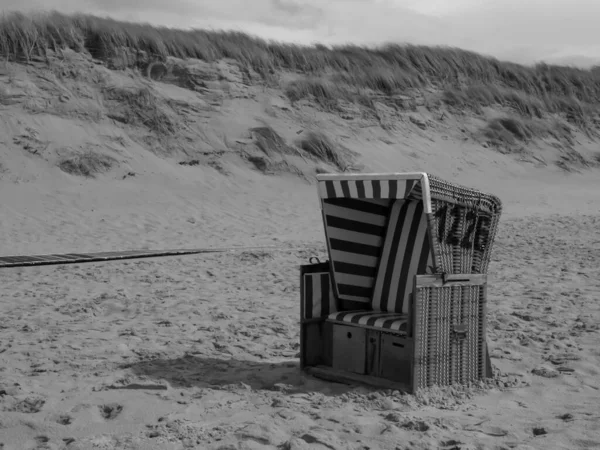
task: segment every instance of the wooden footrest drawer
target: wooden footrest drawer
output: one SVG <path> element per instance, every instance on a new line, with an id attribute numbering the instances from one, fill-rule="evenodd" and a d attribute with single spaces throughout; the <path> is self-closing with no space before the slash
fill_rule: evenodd
<path id="1" fill-rule="evenodd" d="M 361 374 L 365 374 L 366 358 L 366 346 L 367 330 L 363 328 L 336 324 L 333 326 L 332 341 L 332 367 L 337 370 L 342 370 L 354 373 Z"/>
<path id="2" fill-rule="evenodd" d="M 367 329 L 363 327 L 338 324 L 332 324 L 332 368 L 357 374 L 375 376 L 403 383 L 410 383 L 412 375 L 413 340 L 400 335 Z"/>
<path id="3" fill-rule="evenodd" d="M 386 379 L 403 383 L 410 384 L 412 376 L 413 343 L 412 339 L 387 333 L 381 333 L 380 342 L 380 367 L 379 376 Z"/>

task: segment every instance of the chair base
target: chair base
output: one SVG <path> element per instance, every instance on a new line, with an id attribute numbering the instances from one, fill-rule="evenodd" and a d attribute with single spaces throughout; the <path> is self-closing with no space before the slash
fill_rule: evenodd
<path id="1" fill-rule="evenodd" d="M 305 367 L 303 371 L 313 377 L 326 381 L 349 385 L 360 385 L 367 386 L 378 389 L 386 389 L 395 390 L 409 394 L 414 394 L 415 390 L 412 385 L 394 381 L 378 377 L 366 375 L 362 375 L 350 372 L 335 369 L 331 367 L 322 366 L 313 366 Z M 486 378 L 492 378 L 491 362 L 489 356 L 486 359 Z"/>
<path id="2" fill-rule="evenodd" d="M 365 385 L 381 389 L 389 389 L 396 390 L 408 393 L 414 392 L 411 386 L 403 383 L 393 381 L 386 379 L 373 376 L 362 375 L 340 370 L 338 370 L 325 366 L 315 366 L 313 367 L 307 367 L 303 370 L 310 375 L 323 380 L 335 382 L 343 384 L 354 385 Z"/>
<path id="3" fill-rule="evenodd" d="M 423 362 L 415 359 L 413 339 L 400 334 L 392 333 L 386 330 L 373 330 L 360 326 L 336 323 L 324 319 L 302 323 L 301 340 L 301 368 L 313 376 L 331 381 L 349 384 L 363 384 L 379 388 L 392 389 L 410 393 L 430 383 L 420 378 Z M 493 374 L 489 353 L 485 344 L 485 357 L 482 378 L 491 378 Z"/>

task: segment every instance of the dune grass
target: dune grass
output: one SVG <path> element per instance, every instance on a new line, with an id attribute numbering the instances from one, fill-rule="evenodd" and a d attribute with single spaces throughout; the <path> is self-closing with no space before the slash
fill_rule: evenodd
<path id="1" fill-rule="evenodd" d="M 307 133 L 307 135 L 300 139 L 298 143 L 300 148 L 310 155 L 320 160 L 331 164 L 344 171 L 349 167 L 351 156 L 348 152 L 344 152 L 340 146 L 331 141 L 323 132 L 312 131 Z"/>
<path id="2" fill-rule="evenodd" d="M 373 49 L 356 46 L 342 46 L 330 48 L 321 45 L 301 46 L 269 42 L 239 32 L 218 32 L 199 30 L 180 30 L 125 22 L 85 15 L 68 16 L 57 13 L 27 15 L 9 12 L 0 18 L 0 55 L 10 61 L 26 61 L 66 47 L 79 52 L 87 51 L 96 59 L 122 58 L 124 66 L 134 67 L 168 57 L 195 58 L 207 61 L 230 57 L 268 81 L 279 69 L 305 74 L 307 78 L 287 86 L 287 94 L 293 101 L 311 96 L 324 106 L 329 107 L 340 99 L 362 102 L 370 91 L 386 95 L 401 93 L 407 89 L 434 86 L 444 90 L 444 101 L 451 106 L 476 108 L 496 104 L 511 107 L 524 116 L 540 117 L 546 112 L 564 114 L 569 121 L 581 126 L 593 125 L 600 102 L 600 67 L 588 70 L 542 64 L 531 67 L 501 61 L 471 52 L 453 48 L 406 45 L 388 45 Z"/>
<path id="3" fill-rule="evenodd" d="M 159 100 L 152 90 L 146 87 L 131 90 L 122 88 L 112 87 L 103 90 L 104 98 L 109 101 L 113 101 L 120 106 L 112 110 L 108 113 L 108 117 L 126 124 L 137 124 L 142 125 L 162 136 L 169 135 L 173 135 L 178 129 L 178 122 L 174 112 L 169 107 Z"/>
<path id="4" fill-rule="evenodd" d="M 502 147 L 518 145 L 522 143 L 526 144 L 536 138 L 550 137 L 560 142 L 571 144 L 573 143 L 574 136 L 570 127 L 557 120 L 548 120 L 530 119 L 518 117 L 500 117 L 489 121 L 483 130 L 483 134 L 490 144 Z"/>
<path id="5" fill-rule="evenodd" d="M 61 160 L 58 165 L 63 172 L 73 175 L 93 178 L 97 174 L 106 172 L 118 164 L 117 160 L 107 155 L 97 153 L 88 150 L 87 152 Z"/>

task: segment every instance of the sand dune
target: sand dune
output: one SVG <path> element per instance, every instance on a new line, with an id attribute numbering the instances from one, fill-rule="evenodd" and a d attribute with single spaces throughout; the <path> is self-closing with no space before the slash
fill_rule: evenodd
<path id="1" fill-rule="evenodd" d="M 509 151 L 481 140 L 481 128 L 511 110 L 489 107 L 477 114 L 436 103 L 435 89 L 409 91 L 409 110 L 378 103 L 370 110 L 348 104 L 345 114 L 320 107 L 314 99 L 294 102 L 276 86 L 249 82 L 236 61 L 169 60 L 186 70 L 156 82 L 133 70 L 112 70 L 86 54 L 65 51 L 46 62 L 0 63 L 0 254 L 7 255 L 143 249 L 272 245 L 271 250 L 46 267 L 2 269 L 0 277 L 0 449 L 345 449 L 600 449 L 600 265 L 598 140 L 573 125 L 569 145 L 549 136 L 528 140 Z M 476 386 L 435 388 L 412 395 L 325 382 L 307 376 L 299 371 L 299 299 L 298 266 L 313 256 L 327 259 L 314 177 L 316 171 L 339 171 L 334 161 L 313 155 L 301 141 L 312 132 L 322 132 L 350 171 L 425 171 L 499 195 L 506 206 L 490 271 L 488 336 L 496 378 Z M 279 74 L 282 83 L 300 77 L 288 71 Z M 183 72 L 197 85 L 182 87 Z M 281 140 L 264 138 L 271 129 Z"/>

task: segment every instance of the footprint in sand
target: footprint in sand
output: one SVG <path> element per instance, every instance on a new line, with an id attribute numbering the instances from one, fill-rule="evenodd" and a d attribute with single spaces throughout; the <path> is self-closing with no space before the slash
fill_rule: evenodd
<path id="1" fill-rule="evenodd" d="M 542 377 L 547 378 L 555 378 L 559 376 L 560 376 L 559 372 L 555 370 L 549 368 L 543 367 L 538 367 L 531 370 L 532 374 Z"/>
<path id="2" fill-rule="evenodd" d="M 123 406 L 119 404 L 114 403 L 110 404 L 102 405 L 99 407 L 102 417 L 106 420 L 112 420 L 116 418 L 123 410 Z"/>
<path id="3" fill-rule="evenodd" d="M 9 411 L 25 413 L 36 413 L 40 411 L 45 404 L 45 400 L 41 398 L 29 397 L 15 403 L 9 410 Z"/>
<path id="4" fill-rule="evenodd" d="M 405 429 L 413 431 L 424 432 L 429 430 L 430 426 L 426 423 L 423 421 L 413 421 L 409 420 L 401 424 L 400 426 Z"/>
<path id="5" fill-rule="evenodd" d="M 46 436 L 42 435 L 38 436 L 37 436 L 33 439 L 35 439 L 36 446 L 34 450 L 50 450 L 51 448 L 49 444 L 50 438 Z"/>
<path id="6" fill-rule="evenodd" d="M 452 439 L 449 440 L 440 442 L 439 447 L 442 450 L 460 450 L 462 445 L 463 445 L 462 442 Z"/>
<path id="7" fill-rule="evenodd" d="M 56 422 L 62 425 L 69 425 L 73 422 L 73 418 L 71 416 L 67 415 L 61 415 L 57 418 Z"/>

